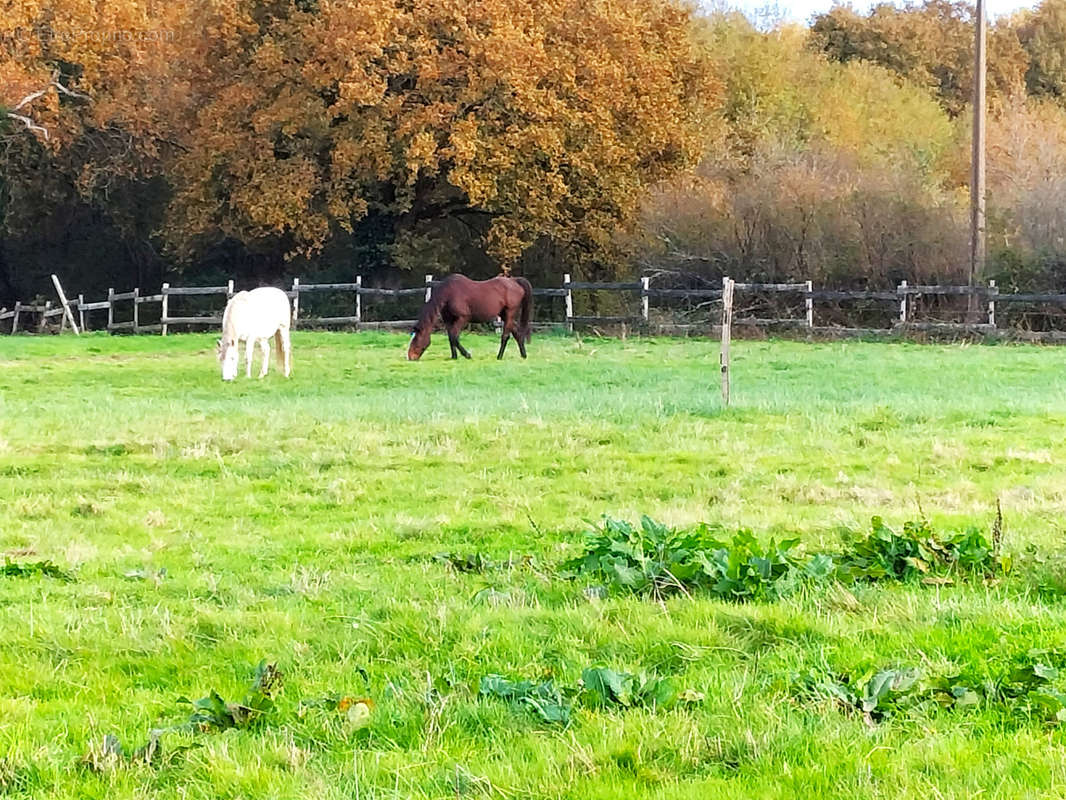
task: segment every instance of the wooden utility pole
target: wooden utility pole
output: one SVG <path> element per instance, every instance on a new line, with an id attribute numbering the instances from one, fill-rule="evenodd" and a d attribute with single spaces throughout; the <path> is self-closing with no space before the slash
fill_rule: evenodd
<path id="1" fill-rule="evenodd" d="M 975 56 L 973 104 L 972 164 L 971 187 L 971 236 L 969 286 L 973 287 L 983 276 L 986 250 L 985 241 L 985 169 L 986 75 L 986 29 L 985 0 L 976 0 L 975 21 Z M 977 313 L 976 295 L 970 294 L 969 301 L 971 314 Z"/>

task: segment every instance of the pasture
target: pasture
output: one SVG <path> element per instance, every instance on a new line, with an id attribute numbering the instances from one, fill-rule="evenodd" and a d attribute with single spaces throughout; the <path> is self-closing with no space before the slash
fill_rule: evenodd
<path id="1" fill-rule="evenodd" d="M 404 335 L 293 333 L 293 377 L 221 383 L 212 336 L 0 338 L 0 551 L 15 565 L 50 560 L 75 578 L 0 574 L 0 795 L 40 798 L 454 798 L 1045 797 L 1066 795 L 1066 739 L 1057 725 L 990 702 L 948 710 L 921 704 L 873 722 L 830 702 L 798 699 L 794 675 L 817 671 L 858 676 L 887 667 L 915 666 L 932 675 L 994 676 L 1034 649 L 1066 654 L 1066 622 L 1061 587 L 1066 479 L 1066 351 L 1054 348 L 863 343 L 733 342 L 733 408 L 720 408 L 717 343 L 710 340 L 612 340 L 536 335 L 523 362 L 514 351 L 496 362 L 497 337 L 464 335 L 474 360 L 451 362 L 441 333 L 419 363 L 406 363 Z M 817 586 L 771 602 L 733 603 L 694 593 L 661 600 L 595 589 L 595 580 L 561 575 L 560 563 L 580 553 L 588 519 L 651 517 L 680 528 L 703 521 L 751 529 L 759 539 L 797 535 L 809 550 L 837 546 L 839 525 L 865 530 L 876 513 L 896 529 L 923 510 L 938 531 L 990 523 L 999 497 L 1014 570 L 1002 579 Z M 569 726 L 549 725 L 525 708 L 478 694 L 488 674 L 574 687 L 590 665 L 670 677 L 693 700 L 667 709 L 575 706 Z M 191 714 L 179 697 L 241 701 L 261 659 L 276 663 L 285 680 L 272 710 L 247 727 L 167 732 L 150 762 L 128 757 L 155 729 L 181 725 Z"/>

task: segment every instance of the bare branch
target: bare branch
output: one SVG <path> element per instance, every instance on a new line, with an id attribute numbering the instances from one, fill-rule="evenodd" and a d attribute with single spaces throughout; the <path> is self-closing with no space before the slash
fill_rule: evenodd
<path id="1" fill-rule="evenodd" d="M 7 112 L 6 117 L 23 123 L 30 131 L 42 134 L 46 141 L 50 139 L 48 130 L 42 126 L 38 125 L 29 117 L 11 112 Z"/>
<path id="2" fill-rule="evenodd" d="M 59 79 L 59 72 L 54 72 L 50 81 L 45 87 L 24 97 L 21 101 L 14 106 L 12 110 L 17 111 L 23 107 L 46 94 L 50 89 L 54 88 L 60 93 L 67 96 L 86 100 L 90 99 L 88 96 L 70 89 L 64 85 Z"/>
<path id="3" fill-rule="evenodd" d="M 87 100 L 91 99 L 89 96 L 72 90 L 62 84 L 58 78 L 58 73 L 56 73 L 53 78 L 51 85 L 60 93 L 70 97 Z"/>
<path id="4" fill-rule="evenodd" d="M 23 98 L 20 102 L 15 105 L 12 110 L 17 111 L 34 100 L 46 94 L 51 87 L 51 83 L 49 85 L 42 89 L 32 93 Z"/>
<path id="5" fill-rule="evenodd" d="M 30 116 L 15 113 L 22 109 L 49 92 L 53 87 L 57 92 L 69 97 L 89 100 L 88 96 L 75 91 L 63 85 L 59 78 L 59 71 L 52 73 L 51 81 L 43 88 L 28 95 L 18 102 L 6 115 L 10 119 L 21 122 L 32 132 L 41 134 L 47 142 L 50 138 L 49 131 L 45 127 L 34 122 Z"/>

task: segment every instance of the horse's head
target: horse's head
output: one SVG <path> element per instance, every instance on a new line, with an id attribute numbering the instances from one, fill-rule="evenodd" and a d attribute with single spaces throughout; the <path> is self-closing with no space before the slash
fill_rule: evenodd
<path id="1" fill-rule="evenodd" d="M 223 381 L 231 381 L 235 379 L 238 367 L 238 359 L 239 353 L 236 341 L 229 340 L 224 338 L 217 340 L 217 356 L 221 366 Z"/>
<path id="2" fill-rule="evenodd" d="M 432 330 L 432 326 L 419 324 L 413 329 L 407 355 L 408 360 L 414 361 L 419 359 L 430 343 L 430 339 Z"/>

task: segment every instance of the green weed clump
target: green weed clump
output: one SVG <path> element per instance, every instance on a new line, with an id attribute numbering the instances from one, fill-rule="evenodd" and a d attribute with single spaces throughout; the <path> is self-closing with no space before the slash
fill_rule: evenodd
<path id="1" fill-rule="evenodd" d="M 908 581 L 931 576 L 947 577 L 955 574 L 975 576 L 1010 572 L 1011 559 L 999 552 L 998 542 L 990 541 L 980 529 L 973 527 L 944 536 L 935 534 L 925 519 L 905 522 L 901 534 L 888 527 L 880 516 L 873 516 L 871 523 L 871 531 L 864 535 L 844 529 L 845 550 L 838 556 L 838 572 L 842 578 L 870 581 L 889 580 Z"/>
<path id="2" fill-rule="evenodd" d="M 1042 650 L 1030 650 L 1023 658 L 1017 659 L 997 676 L 981 680 L 965 675 L 926 675 L 917 667 L 888 668 L 869 672 L 854 681 L 847 675 L 835 675 L 816 670 L 793 676 L 793 691 L 798 700 L 806 702 L 829 701 L 846 712 L 862 714 L 867 723 L 872 725 L 913 710 L 934 711 L 938 709 L 998 709 L 1021 719 L 1035 719 L 1047 724 L 1058 725 L 1066 721 L 1066 695 L 1061 686 L 1062 671 L 1051 663 L 1058 655 Z"/>
<path id="3" fill-rule="evenodd" d="M 575 703 L 597 710 L 641 708 L 668 709 L 680 702 L 698 702 L 704 695 L 692 690 L 679 691 L 673 679 L 643 672 L 635 673 L 622 672 L 606 667 L 598 666 L 584 669 L 578 686 L 557 686 L 551 679 L 537 684 L 527 680 L 513 681 L 497 674 L 489 674 L 482 679 L 479 692 L 482 697 L 493 697 L 508 703 L 514 707 L 531 711 L 545 723 L 566 726 L 570 724 Z"/>
<path id="4" fill-rule="evenodd" d="M 513 707 L 530 710 L 546 724 L 570 725 L 572 705 L 565 696 L 563 691 L 550 680 L 535 684 L 529 680 L 513 681 L 496 674 L 491 674 L 482 678 L 480 686 L 480 695 L 484 697 L 493 697 L 508 703 Z"/>
<path id="5" fill-rule="evenodd" d="M 587 702 L 594 707 L 606 708 L 614 706 L 623 708 L 644 707 L 669 709 L 677 702 L 679 695 L 677 687 L 670 678 L 643 673 L 635 674 L 620 672 L 604 667 L 593 667 L 583 670 L 581 682 Z"/>
<path id="6" fill-rule="evenodd" d="M 33 562 L 17 562 L 5 557 L 5 562 L 0 568 L 0 575 L 8 577 L 28 577 L 39 576 L 50 577 L 65 582 L 72 582 L 76 579 L 72 574 L 62 569 L 49 560 Z"/>
<path id="7" fill-rule="evenodd" d="M 116 735 L 108 734 L 99 743 L 94 745 L 82 760 L 82 764 L 95 771 L 102 771 L 124 763 L 159 764 L 164 757 L 163 738 L 166 734 L 219 732 L 234 728 L 249 728 L 262 723 L 276 708 L 274 699 L 282 684 L 282 675 L 275 665 L 263 660 L 259 664 L 246 697 L 239 703 L 226 702 L 217 691 L 213 690 L 206 696 L 195 701 L 180 696 L 177 701 L 180 705 L 189 705 L 193 709 L 186 721 L 168 727 L 152 729 L 147 742 L 139 748 L 127 750 Z M 170 749 L 170 756 L 194 745 L 187 743 Z"/>
<path id="8" fill-rule="evenodd" d="M 255 677 L 245 699 L 239 703 L 231 703 L 224 700 L 217 691 L 212 690 L 207 696 L 194 701 L 180 696 L 178 703 L 192 706 L 193 710 L 187 722 L 172 730 L 222 731 L 232 728 L 248 727 L 261 722 L 265 716 L 275 709 L 274 697 L 282 684 L 282 676 L 275 666 L 264 661 L 258 665 Z"/>
<path id="9" fill-rule="evenodd" d="M 797 548 L 798 540 L 770 541 L 765 547 L 747 530 L 736 531 L 728 540 L 721 539 L 724 529 L 703 525 L 692 531 L 678 531 L 644 516 L 638 529 L 626 522 L 604 516 L 602 525 L 588 533 L 583 554 L 566 562 L 562 569 L 569 574 L 587 574 L 603 580 L 611 587 L 658 596 L 679 592 L 705 591 L 722 598 L 738 601 L 759 599 L 772 600 L 795 589 L 804 565 Z"/>
<path id="10" fill-rule="evenodd" d="M 845 528 L 843 549 L 839 552 L 818 552 L 805 557 L 799 549 L 799 538 L 770 540 L 763 546 L 749 530 L 738 530 L 730 536 L 722 528 L 703 524 L 690 531 L 678 531 L 644 516 L 639 527 L 605 516 L 602 523 L 587 535 L 583 554 L 562 564 L 566 575 L 586 574 L 601 580 L 610 588 L 659 597 L 673 593 L 702 592 L 735 602 L 771 601 L 790 594 L 805 583 L 837 580 L 841 582 L 924 579 L 928 582 L 949 583 L 956 576 L 1006 574 L 1012 561 L 976 527 L 943 536 L 934 533 L 925 519 L 906 522 L 900 534 L 887 527 L 881 517 L 873 517 L 870 533 L 863 535 Z"/>

